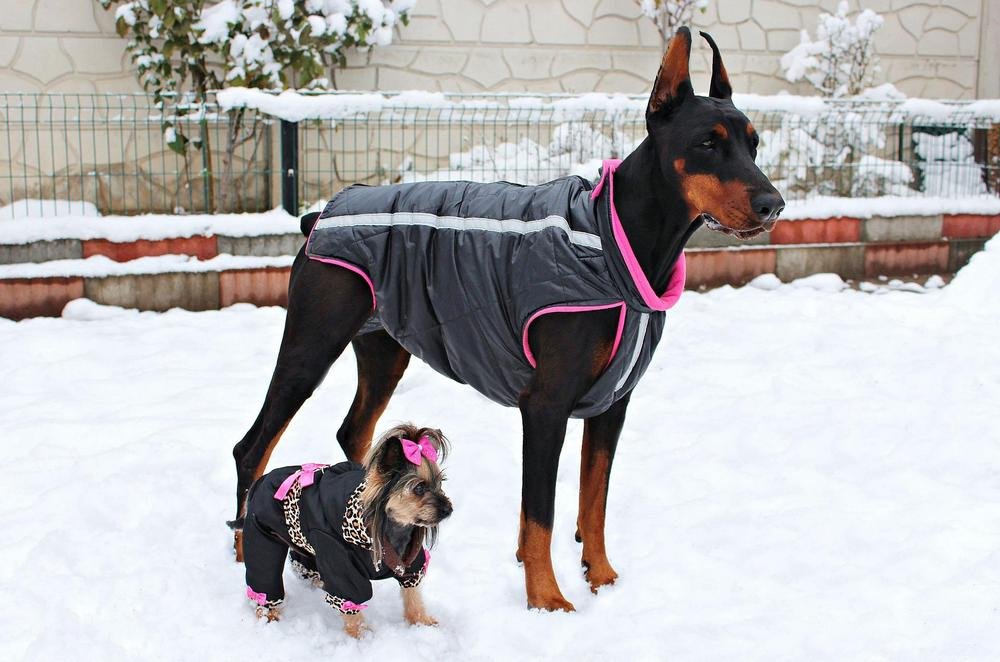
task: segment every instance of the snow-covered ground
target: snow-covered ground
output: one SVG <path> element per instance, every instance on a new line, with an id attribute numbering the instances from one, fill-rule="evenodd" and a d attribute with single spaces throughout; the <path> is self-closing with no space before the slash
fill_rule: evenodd
<path id="1" fill-rule="evenodd" d="M 74 301 L 62 319 L 0 320 L 0 426 L 3 442 L 3 504 L 0 508 L 0 659 L 61 660 L 431 659 L 914 660 L 996 659 L 1000 644 L 1000 369 L 1000 238 L 947 285 L 923 292 L 843 290 L 829 277 L 781 287 L 765 277 L 754 287 L 687 294 L 670 314 L 663 344 L 634 399 L 612 477 L 607 548 L 622 579 L 597 597 L 590 594 L 581 574 L 574 535 L 581 423 L 570 425 L 559 480 L 553 551 L 557 576 L 576 614 L 526 612 L 522 575 L 513 558 L 518 513 L 520 428 L 517 411 L 498 407 L 413 361 L 380 427 L 403 418 L 442 427 L 454 442 L 447 487 L 455 505 L 424 588 L 440 628 L 405 627 L 394 582 L 381 582 L 367 614 L 376 632 L 360 642 L 348 640 L 318 592 L 290 576 L 285 620 L 270 625 L 255 621 L 223 521 L 231 515 L 234 476 L 229 450 L 254 418 L 272 368 L 285 312 L 239 305 L 219 312 L 134 313 Z M 333 435 L 352 397 L 355 366 L 348 355 L 299 414 L 272 458 L 272 466 L 342 459 Z"/>

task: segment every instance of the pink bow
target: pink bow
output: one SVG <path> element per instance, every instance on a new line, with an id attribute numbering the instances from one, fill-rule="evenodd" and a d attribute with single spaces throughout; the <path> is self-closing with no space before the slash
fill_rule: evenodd
<path id="1" fill-rule="evenodd" d="M 342 604 L 343 610 L 355 610 L 360 611 L 365 609 L 369 606 L 366 604 L 357 604 L 349 600 L 345 600 Z"/>
<path id="2" fill-rule="evenodd" d="M 275 500 L 284 500 L 288 492 L 297 481 L 302 487 L 306 487 L 314 483 L 314 474 L 318 471 L 329 466 L 322 464 L 308 463 L 301 466 L 303 467 L 289 476 L 283 481 L 274 495 Z"/>
<path id="3" fill-rule="evenodd" d="M 418 466 L 421 464 L 421 455 L 427 458 L 431 463 L 436 463 L 438 458 L 437 451 L 427 436 L 422 436 L 418 442 L 402 438 L 400 440 L 402 444 L 404 455 L 408 461 Z"/>
<path id="4" fill-rule="evenodd" d="M 247 587 L 246 593 L 248 598 L 255 602 L 259 605 L 263 606 L 267 603 L 266 593 L 260 592 L 256 592 L 249 586 Z"/>

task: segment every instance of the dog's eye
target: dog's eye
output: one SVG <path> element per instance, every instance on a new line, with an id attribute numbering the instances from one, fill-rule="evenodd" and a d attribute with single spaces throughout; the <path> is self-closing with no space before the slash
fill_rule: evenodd
<path id="1" fill-rule="evenodd" d="M 426 485 L 423 483 L 417 483 L 413 488 L 414 495 L 421 496 L 426 492 Z"/>
<path id="2" fill-rule="evenodd" d="M 706 149 L 714 149 L 716 144 L 714 139 L 710 138 L 700 142 L 700 146 Z"/>

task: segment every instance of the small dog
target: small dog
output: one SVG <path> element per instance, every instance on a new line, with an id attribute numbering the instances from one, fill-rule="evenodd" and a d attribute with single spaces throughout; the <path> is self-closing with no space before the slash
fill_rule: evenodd
<path id="1" fill-rule="evenodd" d="M 363 465 L 347 461 L 332 466 L 313 464 L 276 469 L 259 478 L 249 489 L 243 533 L 243 547 L 248 597 L 257 604 L 257 617 L 277 621 L 284 596 L 282 573 L 287 553 L 291 551 L 293 568 L 304 578 L 326 591 L 326 602 L 342 614 L 346 633 L 357 639 L 368 629 L 361 613 L 372 596 L 371 580 L 393 577 L 401 584 L 405 619 L 411 624 L 436 625 L 436 621 L 426 612 L 418 588 L 430 561 L 429 549 L 435 542 L 438 524 L 452 513 L 452 504 L 441 488 L 444 477 L 437 463 L 448 453 L 448 441 L 439 430 L 404 424 L 390 429 L 374 444 Z"/>

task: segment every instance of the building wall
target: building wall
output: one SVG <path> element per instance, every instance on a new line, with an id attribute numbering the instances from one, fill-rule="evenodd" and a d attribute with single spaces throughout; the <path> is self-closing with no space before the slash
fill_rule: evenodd
<path id="1" fill-rule="evenodd" d="M 351 56 L 349 68 L 336 74 L 339 88 L 396 90 L 413 88 L 445 91 L 642 92 L 648 89 L 661 55 L 660 37 L 650 22 L 640 16 L 635 0 L 419 0 L 410 23 L 391 47 Z M 860 5 L 878 11 L 887 19 L 875 42 L 884 67 L 880 77 L 912 96 L 966 98 L 1000 96 L 1000 49 L 987 47 L 1000 36 L 1000 10 L 983 0 L 852 0 L 852 9 Z M 95 0 L 0 0 L 0 90 L 76 92 L 134 91 L 140 89 L 123 51 L 124 41 L 115 35 L 112 12 L 103 11 Z M 834 10 L 838 0 L 712 0 L 708 12 L 695 18 L 695 26 L 711 31 L 725 53 L 727 66 L 737 91 L 771 93 L 781 90 L 810 93 L 808 85 L 792 86 L 780 76 L 779 57 L 798 42 L 801 28 L 813 31 L 820 10 Z M 699 44 L 693 60 L 697 89 L 704 91 L 708 49 Z"/>

